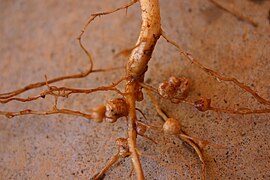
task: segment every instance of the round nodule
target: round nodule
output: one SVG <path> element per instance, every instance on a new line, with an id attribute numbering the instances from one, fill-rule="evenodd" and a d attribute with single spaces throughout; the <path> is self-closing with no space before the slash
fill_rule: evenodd
<path id="1" fill-rule="evenodd" d="M 204 98 L 200 98 L 200 99 L 194 102 L 194 107 L 198 109 L 200 111 L 204 112 L 210 109 L 211 105 L 211 99 Z"/>
<path id="2" fill-rule="evenodd" d="M 163 130 L 165 133 L 172 134 L 179 134 L 181 131 L 181 126 L 179 122 L 180 121 L 175 120 L 177 119 L 172 118 L 168 118 L 164 124 L 163 126 Z"/>
<path id="3" fill-rule="evenodd" d="M 116 98 L 106 103 L 106 113 L 105 111 L 106 120 L 107 122 L 111 122 L 111 123 L 115 122 L 118 118 L 123 117 L 128 115 L 128 106 L 126 102 L 123 98 Z"/>
<path id="4" fill-rule="evenodd" d="M 159 84 L 158 91 L 161 96 L 175 102 L 179 102 L 182 100 L 186 99 L 187 96 L 189 91 L 190 85 L 191 84 L 189 79 L 184 77 L 179 78 L 174 76 L 171 76 L 169 79 Z"/>

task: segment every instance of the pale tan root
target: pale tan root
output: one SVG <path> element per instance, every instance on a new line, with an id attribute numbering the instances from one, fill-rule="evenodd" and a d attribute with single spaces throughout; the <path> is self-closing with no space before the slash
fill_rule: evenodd
<path id="1" fill-rule="evenodd" d="M 218 113 L 222 113 L 237 114 L 245 115 L 246 114 L 261 114 L 270 113 L 270 109 L 251 109 L 247 108 L 229 109 L 225 109 L 217 107 L 214 107 L 210 105 L 207 109 L 208 110 L 214 111 Z M 149 85 L 144 83 L 140 83 L 141 86 L 146 89 L 153 92 L 161 97 L 159 93 L 158 94 L 158 90 L 153 87 Z M 182 100 L 178 102 L 180 103 L 184 103 L 190 105 L 194 107 L 196 107 L 196 103 L 185 100 Z"/>
<path id="2" fill-rule="evenodd" d="M 125 77 L 123 77 L 111 85 L 107 86 L 102 86 L 92 89 L 83 89 L 71 88 L 63 87 L 49 86 L 48 90 L 46 90 L 42 92 L 38 95 L 25 98 L 11 98 L 4 100 L 0 100 L 0 103 L 4 104 L 9 102 L 12 101 L 27 102 L 36 100 L 40 98 L 44 98 L 48 95 L 51 95 L 61 97 L 67 97 L 72 94 L 79 94 L 77 93 L 84 94 L 88 94 L 99 91 L 114 91 L 123 96 L 124 96 L 124 92 L 123 94 L 119 89 L 115 87 L 117 85 L 124 80 L 125 80 Z"/>
<path id="3" fill-rule="evenodd" d="M 43 112 L 39 111 L 35 111 L 27 109 L 19 112 L 10 112 L 0 111 L 0 115 L 11 117 L 32 114 L 39 115 L 62 114 L 66 114 L 83 117 L 89 119 L 93 119 L 93 114 L 88 114 L 78 111 L 66 109 L 60 109 L 56 107 L 57 105 L 58 97 L 67 97 L 71 94 L 78 93 L 83 93 L 87 94 L 98 91 L 104 91 L 111 90 L 116 92 L 122 96 L 128 110 L 128 126 L 127 139 L 125 139 L 126 145 L 128 147 L 124 154 L 120 155 L 119 152 L 115 155 L 112 158 L 108 163 L 93 179 L 100 179 L 110 167 L 121 158 L 131 157 L 133 169 L 137 179 L 142 180 L 144 179 L 144 174 L 140 159 L 141 152 L 136 147 L 137 135 L 140 135 L 156 143 L 154 140 L 140 133 L 136 129 L 138 125 L 142 125 L 148 128 L 161 131 L 161 128 L 151 126 L 141 122 L 137 119 L 136 110 L 136 102 L 143 100 L 142 88 L 145 88 L 150 97 L 153 102 L 158 113 L 166 123 L 170 121 L 167 119 L 173 119 L 160 108 L 157 101 L 150 91 L 152 91 L 158 94 L 158 91 L 154 88 L 144 83 L 144 76 L 156 44 L 161 35 L 170 43 L 174 45 L 184 55 L 193 63 L 210 75 L 220 80 L 232 82 L 245 91 L 249 93 L 261 103 L 266 105 L 270 105 L 270 101 L 265 100 L 249 87 L 240 82 L 234 78 L 229 78 L 221 75 L 216 72 L 205 67 L 201 64 L 189 54 L 182 51 L 180 46 L 172 40 L 162 31 L 161 26 L 159 0 L 133 0 L 128 4 L 111 11 L 93 14 L 82 30 L 78 38 L 81 47 L 87 56 L 90 63 L 90 67 L 89 70 L 79 74 L 57 78 L 29 85 L 22 89 L 8 93 L 0 94 L 0 103 L 6 103 L 10 101 L 20 101 L 25 102 L 35 100 L 39 98 L 43 98 L 47 95 L 51 95 L 55 97 L 55 104 L 52 110 Z M 62 87 L 49 86 L 49 84 L 55 82 L 67 79 L 84 77 L 93 72 L 105 72 L 108 70 L 94 70 L 91 54 L 87 50 L 82 43 L 81 39 L 87 27 L 96 17 L 110 14 L 123 9 L 127 9 L 138 1 L 140 3 L 142 19 L 141 31 L 135 46 L 126 53 L 131 53 L 126 68 L 126 75 L 122 78 L 110 86 L 103 86 L 92 89 L 81 89 Z M 207 145 L 217 148 L 223 148 L 223 147 L 188 135 L 183 131 L 181 130 L 175 135 L 183 141 L 189 144 L 195 151 L 201 162 L 202 174 L 202 179 L 206 180 L 206 168 L 202 153 L 200 149 Z M 27 90 L 39 87 L 44 85 L 48 85 L 48 90 L 43 92 L 37 96 L 25 98 L 15 98 L 15 96 Z M 250 110 L 244 109 L 235 111 L 233 110 L 226 110 L 209 106 L 209 110 L 220 112 L 226 112 L 239 114 L 258 113 L 269 113 L 270 110 Z M 125 80 L 126 81 L 124 94 L 118 88 L 117 90 L 116 85 Z M 194 105 L 194 103 L 184 101 L 180 101 L 190 104 Z M 162 132 L 165 132 L 163 125 Z M 214 0 L 209 0 L 214 2 Z"/>
<path id="4" fill-rule="evenodd" d="M 154 105 L 158 114 L 161 116 L 164 121 L 166 121 L 168 117 L 167 116 L 159 106 L 157 101 L 154 96 L 150 91 L 146 89 L 146 91 Z"/>
<path id="5" fill-rule="evenodd" d="M 200 144 L 205 145 L 211 145 L 215 147 L 219 147 L 219 148 L 221 147 L 215 144 L 209 143 L 211 142 L 199 140 L 190 136 L 189 136 L 186 134 L 181 130 L 179 134 L 177 136 L 183 141 L 189 144 L 195 151 L 201 162 L 202 179 L 205 180 L 206 180 L 206 168 L 204 159 L 201 151 L 199 147 L 200 147 Z M 147 93 L 148 94 L 156 109 L 156 110 L 158 113 L 162 118 L 165 122 L 169 119 L 170 119 L 159 106 L 157 101 L 153 95 L 150 91 L 146 89 Z M 196 140 L 198 141 L 193 141 Z"/>
<path id="6" fill-rule="evenodd" d="M 119 160 L 119 155 L 117 152 L 117 154 L 113 156 L 104 168 L 97 174 L 93 177 L 92 176 L 91 180 L 97 180 L 101 179 L 104 174 L 105 176 L 106 170 L 107 172 L 109 168 L 115 163 Z"/>
<path id="7" fill-rule="evenodd" d="M 195 151 L 201 162 L 201 163 L 202 179 L 205 180 L 206 180 L 206 168 L 204 159 L 201 151 L 197 144 L 184 136 L 183 137 L 181 133 L 179 136 L 180 140 L 181 139 L 185 142 L 189 144 Z"/>
<path id="8" fill-rule="evenodd" d="M 177 48 L 180 52 L 182 54 L 186 57 L 187 57 L 190 62 L 196 65 L 201 69 L 207 73 L 209 75 L 214 77 L 219 80 L 224 81 L 231 82 L 246 92 L 250 94 L 260 103 L 266 105 L 270 105 L 270 101 L 265 99 L 259 95 L 253 90 L 248 86 L 234 78 L 223 76 L 218 73 L 217 72 L 205 67 L 206 66 L 204 66 L 190 54 L 183 51 L 181 47 L 179 45 L 166 35 L 164 31 L 162 33 L 162 37 L 168 42 Z"/>
<path id="9" fill-rule="evenodd" d="M 136 129 L 136 123 L 137 119 L 136 114 L 136 101 L 143 99 L 142 95 L 141 88 L 139 83 L 144 81 L 144 74 L 147 70 L 147 66 L 148 62 L 151 58 L 152 53 L 154 49 L 155 45 L 161 34 L 160 15 L 160 9 L 158 0 L 151 0 L 153 1 L 145 0 L 139 0 L 140 4 L 142 13 L 142 22 L 141 31 L 138 39 L 136 45 L 138 45 L 131 53 L 129 60 L 127 64 L 126 73 L 129 78 L 125 88 L 126 96 L 126 100 L 129 106 L 128 127 L 128 143 L 130 150 L 133 167 L 137 178 L 141 180 L 144 179 L 144 175 L 140 161 L 138 153 L 136 149 L 136 138 L 137 134 Z"/>
<path id="10" fill-rule="evenodd" d="M 82 43 L 81 39 L 85 31 L 88 26 L 96 17 L 110 14 L 118 11 L 124 9 L 126 9 L 136 3 L 139 0 L 134 0 L 129 3 L 121 7 L 111 11 L 94 14 L 92 14 L 92 16 L 83 28 L 79 36 L 78 37 L 80 47 L 81 47 L 86 55 L 87 55 L 90 66 L 89 69 L 84 72 L 77 74 L 64 76 L 51 79 L 46 82 L 45 81 L 41 82 L 34 83 L 26 86 L 25 87 L 11 92 L 5 93 L 0 94 L 0 99 L 7 99 L 13 97 L 22 93 L 29 90 L 44 86 L 47 82 L 49 84 L 57 82 L 68 79 L 76 79 L 85 77 L 89 75 L 90 73 L 95 72 L 104 72 L 108 70 L 105 70 L 100 69 L 94 70 L 93 67 L 93 62 L 92 57 L 90 53 L 84 46 Z M 119 68 L 112 68 L 112 70 L 117 69 Z"/>
<path id="11" fill-rule="evenodd" d="M 120 56 L 129 57 L 133 49 L 134 49 L 140 45 L 141 44 L 138 44 L 133 47 L 126 49 L 124 49 L 116 54 L 115 56 L 114 54 L 114 58 L 116 58 Z"/>
<path id="12" fill-rule="evenodd" d="M 9 118 L 11 118 L 16 116 L 29 115 L 44 115 L 61 114 L 65 114 L 70 115 L 83 117 L 89 120 L 92 119 L 93 116 L 91 114 L 87 114 L 82 112 L 68 109 L 63 109 L 53 108 L 53 110 L 47 111 L 36 111 L 28 109 L 17 112 L 0 111 L 0 115 L 3 115 Z"/>

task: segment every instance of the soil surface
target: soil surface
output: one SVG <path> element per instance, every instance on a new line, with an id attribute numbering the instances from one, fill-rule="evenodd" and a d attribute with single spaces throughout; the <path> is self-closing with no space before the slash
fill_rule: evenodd
<path id="1" fill-rule="evenodd" d="M 87 58 L 80 48 L 76 38 L 92 13 L 108 10 L 118 7 L 129 1 L 101 0 L 62 1 L 48 0 L 44 1 L 0 0 L 0 92 L 2 93 L 17 89 L 31 83 L 45 80 L 44 75 L 50 78 L 81 72 L 88 68 Z M 235 1 L 218 1 L 227 7 L 254 20 L 259 24 L 257 28 L 216 7 L 207 0 L 171 1 L 161 0 L 162 27 L 166 33 L 202 63 L 224 75 L 235 77 L 250 86 L 266 99 L 270 99 L 270 43 L 269 1 L 253 1 L 249 0 Z M 114 141 L 119 137 L 125 137 L 127 128 L 125 119 L 121 119 L 113 124 L 92 122 L 83 118 L 63 115 L 39 116 L 28 115 L 9 119 L 4 116 L 0 117 L 0 179 L 88 179 L 99 171 L 117 151 Z M 184 131 L 193 136 L 224 146 L 224 150 L 206 146 L 203 152 L 207 168 L 207 179 L 270 179 L 270 141 L 269 136 L 270 114 L 252 115 L 244 115 L 218 114 L 214 112 L 199 112 L 192 106 L 185 104 L 173 104 L 166 100 L 159 99 L 160 105 L 167 113 L 181 121 Z M 263 108 L 254 98 L 230 83 L 219 82 L 206 74 L 179 54 L 177 50 L 161 38 L 158 43 L 146 74 L 146 82 L 155 87 L 170 76 L 185 76 L 192 79 L 192 86 L 188 100 L 194 101 L 201 97 L 211 98 L 213 106 L 231 109 L 245 107 L 254 109 Z M 82 41 L 92 54 L 95 68 L 106 68 L 124 66 L 128 57 L 115 55 L 122 50 L 134 46 L 139 33 L 141 20 L 139 7 L 137 3 L 126 11 L 122 11 L 97 19 L 86 31 Z M 174 137 L 149 130 L 146 135 L 155 139 L 157 144 L 138 136 L 138 150 L 142 154 L 141 159 L 146 179 L 201 179 L 200 163 L 198 158 L 190 147 Z M 86 112 L 90 109 L 119 95 L 108 92 L 101 92 L 87 95 L 74 95 L 64 99 L 59 99 L 59 107 L 69 108 Z M 125 73 L 124 69 L 102 73 L 94 73 L 85 78 L 60 82 L 52 85 L 81 88 L 89 88 L 111 84 Z M 17 111 L 25 109 L 46 110 L 51 109 L 55 101 L 51 96 L 34 102 L 24 103 L 12 102 L 0 105 L 0 110 Z M 149 120 L 145 120 L 138 112 L 139 119 L 151 125 L 161 126 L 162 122 L 146 94 L 145 100 L 137 105 Z M 114 165 L 106 174 L 105 179 L 128 179 L 131 169 L 131 161 L 127 158 Z M 19 97 L 25 97 L 38 94 L 47 88 L 43 87 L 23 94 Z"/>

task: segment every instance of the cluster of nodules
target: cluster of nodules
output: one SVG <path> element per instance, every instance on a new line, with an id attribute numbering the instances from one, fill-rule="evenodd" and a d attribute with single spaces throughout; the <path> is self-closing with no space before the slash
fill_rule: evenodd
<path id="1" fill-rule="evenodd" d="M 180 102 L 185 100 L 188 96 L 188 95 L 190 88 L 191 83 L 190 79 L 184 77 L 180 77 L 170 76 L 169 79 L 159 84 L 158 91 L 159 95 L 163 97 L 164 98 L 168 99 L 172 102 L 175 103 L 180 103 Z M 200 98 L 200 99 L 194 102 L 194 107 L 198 109 L 199 111 L 203 111 L 203 112 L 208 110 L 211 108 L 210 103 L 211 105 L 211 100 L 206 98 Z"/>
<path id="2" fill-rule="evenodd" d="M 118 155 L 123 158 L 128 157 L 130 154 L 128 143 L 126 138 L 118 138 L 115 142 L 118 147 Z"/>
<path id="3" fill-rule="evenodd" d="M 91 110 L 92 112 L 93 119 L 97 121 L 97 122 L 101 122 L 104 120 L 107 122 L 113 123 L 117 121 L 117 119 L 121 118 L 122 117 L 127 117 L 128 115 L 128 106 L 124 98 L 116 98 L 112 100 L 107 102 L 105 105 L 102 105 L 98 106 Z"/>
<path id="4" fill-rule="evenodd" d="M 123 117 L 127 117 L 128 115 L 129 108 L 125 98 L 116 98 L 110 101 L 109 101 L 103 105 L 99 105 L 91 110 L 93 119 L 98 122 L 106 121 L 107 122 L 112 123 L 116 122 L 119 118 Z M 160 84 L 158 90 L 159 94 L 163 97 L 170 100 L 175 103 L 179 103 L 187 98 L 191 83 L 189 79 L 183 77 L 179 78 L 172 76 L 167 80 Z M 173 118 L 167 118 L 163 126 L 164 133 L 175 134 L 179 134 L 181 130 L 181 127 L 177 120 Z M 212 108 L 210 107 L 211 100 L 206 98 L 202 98 L 194 102 L 194 107 L 201 111 L 206 111 Z M 143 135 L 147 128 L 144 124 L 137 123 L 137 133 Z"/>
<path id="5" fill-rule="evenodd" d="M 107 122 L 112 123 L 116 122 L 119 118 L 128 116 L 128 106 L 124 98 L 117 98 L 110 101 L 109 101 L 104 105 L 102 105 L 98 106 L 91 110 L 93 119 L 97 121 L 97 122 L 101 122 L 104 120 Z M 179 122 L 176 119 L 172 118 L 167 118 L 164 124 L 163 125 L 163 130 L 165 133 L 172 134 L 179 134 L 181 131 L 181 126 Z M 136 130 L 139 135 L 144 135 L 147 129 L 147 127 L 139 121 L 137 121 L 136 124 Z M 121 142 L 124 141 L 122 138 Z M 126 146 L 123 146 L 122 149 Z"/>
<path id="6" fill-rule="evenodd" d="M 179 78 L 174 76 L 172 76 L 167 80 L 166 80 L 159 85 L 158 89 L 158 93 L 163 97 L 170 100 L 170 101 L 174 103 L 178 103 L 187 98 L 189 91 L 191 82 L 190 81 L 188 78 L 182 77 Z"/>

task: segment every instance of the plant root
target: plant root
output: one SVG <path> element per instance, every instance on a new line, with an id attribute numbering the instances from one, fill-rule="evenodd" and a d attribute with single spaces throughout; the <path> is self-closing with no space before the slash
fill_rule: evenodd
<path id="1" fill-rule="evenodd" d="M 266 105 L 270 105 L 270 101 L 265 99 L 259 95 L 253 90 L 250 87 L 239 81 L 235 78 L 228 77 L 220 75 L 219 73 L 204 66 L 190 54 L 183 51 L 181 47 L 164 33 L 164 30 L 162 33 L 162 37 L 169 43 L 176 47 L 180 52 L 183 55 L 188 58 L 189 61 L 197 66 L 209 75 L 215 78 L 220 81 L 230 82 L 234 84 L 240 88 L 244 91 L 250 94 L 260 103 Z"/>
<path id="2" fill-rule="evenodd" d="M 114 155 L 103 169 L 93 177 L 90 179 L 95 180 L 100 180 L 105 174 L 108 169 L 120 159 L 122 159 L 128 157 L 130 155 L 129 148 L 127 143 L 127 139 L 123 138 L 118 138 L 116 141 L 116 145 L 118 146 L 118 150 L 117 154 Z"/>
<path id="3" fill-rule="evenodd" d="M 61 114 L 65 114 L 70 115 L 83 117 L 89 120 L 94 118 L 93 117 L 91 114 L 87 114 L 82 112 L 68 109 L 63 109 L 53 108 L 53 110 L 47 111 L 35 111 L 30 109 L 26 109 L 18 112 L 14 112 L 0 111 L 0 115 L 3 115 L 7 117 L 8 118 L 12 118 L 16 116 L 31 115 L 44 115 Z"/>
<path id="4" fill-rule="evenodd" d="M 116 86 L 124 80 L 126 79 L 126 77 L 122 77 L 122 78 L 113 83 L 109 86 L 102 86 L 92 89 L 83 89 L 71 88 L 63 87 L 49 86 L 49 84 L 47 80 L 45 82 L 45 86 L 46 84 L 48 88 L 49 89 L 42 92 L 38 95 L 30 97 L 24 98 L 9 98 L 4 100 L 0 100 L 0 103 L 4 104 L 12 101 L 27 102 L 36 100 L 40 98 L 44 98 L 48 95 L 56 96 L 61 97 L 69 97 L 70 94 L 88 94 L 99 91 L 114 91 L 123 96 L 126 94 L 122 92 L 116 87 Z"/>
<path id="5" fill-rule="evenodd" d="M 183 141 L 189 144 L 195 151 L 201 162 L 202 179 L 205 180 L 206 180 L 206 168 L 204 159 L 202 153 L 200 149 L 201 148 L 205 147 L 207 145 L 212 145 L 212 143 L 208 142 L 209 141 L 198 140 L 197 138 L 193 138 L 185 133 L 183 131 L 179 122 L 174 118 L 168 117 L 164 112 L 159 106 L 157 101 L 154 97 L 152 93 L 149 91 L 147 91 L 147 93 L 152 101 L 158 113 L 162 118 L 165 122 L 163 126 L 163 131 L 168 134 L 175 135 Z M 215 147 L 220 147 L 217 145 L 213 144 L 214 148 Z"/>
<path id="6" fill-rule="evenodd" d="M 89 69 L 82 73 L 60 77 L 49 80 L 44 81 L 28 85 L 21 89 L 6 93 L 0 94 L 0 103 L 4 104 L 12 101 L 27 102 L 36 100 L 40 98 L 44 98 L 48 95 L 55 96 L 55 101 L 52 110 L 46 111 L 36 111 L 29 109 L 16 112 L 0 111 L 0 114 L 10 118 L 17 116 L 30 115 L 41 115 L 64 114 L 83 117 L 89 120 L 93 120 L 100 123 L 104 120 L 110 123 L 115 123 L 120 117 L 126 117 L 128 126 L 126 138 L 119 138 L 115 141 L 119 151 L 114 155 L 100 172 L 95 175 L 92 179 L 102 179 L 107 171 L 112 166 L 118 161 L 124 158 L 130 157 L 132 162 L 132 174 L 134 170 L 137 180 L 144 180 L 144 174 L 140 159 L 141 153 L 136 147 L 137 136 L 139 135 L 157 144 L 155 140 L 145 135 L 146 129 L 151 129 L 174 136 L 188 144 L 193 148 L 201 162 L 202 179 L 206 180 L 206 167 L 203 155 L 201 150 L 207 146 L 211 146 L 218 149 L 224 149 L 224 146 L 216 144 L 190 136 L 182 130 L 182 126 L 178 120 L 170 116 L 160 108 L 157 101 L 152 93 L 153 92 L 161 97 L 169 100 L 173 103 L 186 103 L 194 107 L 203 112 L 209 110 L 221 113 L 241 114 L 270 113 L 270 109 L 265 109 L 253 110 L 245 108 L 234 110 L 223 109 L 211 106 L 211 99 L 203 98 L 194 102 L 189 102 L 185 100 L 188 95 L 190 81 L 186 78 L 172 77 L 160 84 L 159 88 L 154 88 L 149 85 L 144 83 L 144 77 L 148 67 L 148 63 L 151 59 L 152 53 L 158 40 L 161 36 L 180 51 L 186 58 L 205 72 L 219 80 L 227 82 L 232 82 L 244 91 L 249 93 L 260 103 L 266 105 L 270 105 L 270 101 L 263 98 L 250 88 L 236 79 L 220 75 L 219 73 L 207 68 L 201 64 L 188 53 L 184 52 L 181 47 L 167 36 L 161 27 L 159 0 L 132 0 L 127 4 L 111 11 L 92 14 L 91 17 L 83 27 L 78 37 L 79 44 L 86 55 L 90 65 Z M 97 69 L 93 69 L 93 61 L 90 53 L 82 43 L 82 38 L 87 28 L 96 17 L 107 15 L 127 8 L 138 2 L 140 5 L 142 18 L 142 22 L 140 34 L 134 47 L 123 51 L 117 54 L 116 57 L 120 55 L 130 55 L 126 67 L 126 75 L 115 82 L 108 86 L 102 86 L 91 89 L 83 89 L 63 87 L 50 86 L 51 83 L 69 79 L 83 78 L 94 72 L 107 72 L 113 70 L 117 70 L 121 68 Z M 122 97 L 113 99 L 92 109 L 87 113 L 69 109 L 61 109 L 57 107 L 59 97 L 68 97 L 72 94 L 90 94 L 99 91 L 113 91 Z M 147 119 L 142 111 L 136 107 L 136 102 L 144 100 L 142 89 L 144 88 L 152 101 L 158 114 L 164 121 L 162 127 L 158 127 L 152 126 L 138 120 L 136 112 L 138 110 L 147 121 Z M 25 98 L 17 98 L 16 96 L 26 91 L 46 85 L 48 89 L 42 92 L 38 95 Z M 218 7 L 232 14 L 240 19 L 248 22 L 254 26 L 259 25 L 245 17 L 225 8 L 214 0 L 208 0 Z M 120 91 L 116 86 L 125 80 L 125 92 Z"/>
<path id="7" fill-rule="evenodd" d="M 86 49 L 82 43 L 81 39 L 85 31 L 88 26 L 96 17 L 110 14 L 118 11 L 124 9 L 126 9 L 131 6 L 137 2 L 137 0 L 133 0 L 128 4 L 116 9 L 111 11 L 94 14 L 90 15 L 92 16 L 87 23 L 86 23 L 77 39 L 78 39 L 79 43 L 80 46 L 86 55 L 87 55 L 90 66 L 89 69 L 84 72 L 77 74 L 65 76 L 63 76 L 48 80 L 49 81 L 44 81 L 35 83 L 28 85 L 23 88 L 10 92 L 0 94 L 0 100 L 3 99 L 7 99 L 13 97 L 22 93 L 29 90 L 44 86 L 47 82 L 49 84 L 57 82 L 68 79 L 76 79 L 83 78 L 89 75 L 90 73 L 95 72 L 104 72 L 108 70 L 99 69 L 95 70 L 93 68 L 93 61 L 90 52 Z M 113 68 L 110 70 L 119 69 L 117 68 Z"/>
<path id="8" fill-rule="evenodd" d="M 191 140 L 187 138 L 184 136 L 182 135 L 184 134 L 180 134 L 178 137 L 182 140 L 190 145 L 195 151 L 201 162 L 201 163 L 202 179 L 205 180 L 206 180 L 206 167 L 202 152 L 201 151 L 197 144 Z"/>
<path id="9" fill-rule="evenodd" d="M 234 109 L 225 109 L 216 107 L 212 107 L 211 104 L 211 99 L 204 98 L 200 98 L 200 99 L 194 102 L 193 106 L 200 111 L 203 112 L 210 110 L 220 113 L 240 114 L 244 115 L 245 114 L 257 114 L 270 113 L 270 109 L 255 109 L 255 110 L 247 108 L 241 108 L 233 110 Z"/>

